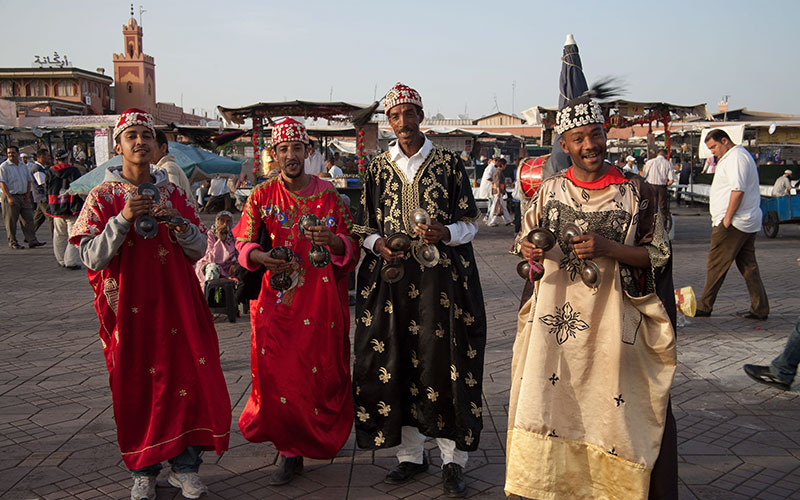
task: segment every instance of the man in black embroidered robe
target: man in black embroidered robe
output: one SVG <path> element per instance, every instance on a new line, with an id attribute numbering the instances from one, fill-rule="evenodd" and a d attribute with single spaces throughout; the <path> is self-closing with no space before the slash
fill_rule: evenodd
<path id="1" fill-rule="evenodd" d="M 462 473 L 469 452 L 477 449 L 482 423 L 482 376 L 486 329 L 486 317 L 478 273 L 471 243 L 477 230 L 476 220 L 479 215 L 462 162 L 456 154 L 434 146 L 418 129 L 423 116 L 421 99 L 416 91 L 399 83 L 386 95 L 384 103 L 389 122 L 399 139 L 390 150 L 371 161 L 364 178 L 360 215 L 354 231 L 368 250 L 358 272 L 353 382 L 357 441 L 361 448 L 385 448 L 397 446 L 399 465 L 387 474 L 386 483 L 402 484 L 429 467 L 423 453 L 424 437 L 436 438 L 442 454 L 444 491 L 452 496 L 463 496 L 467 486 Z M 383 280 L 381 269 L 390 262 L 400 262 L 404 276 L 394 284 Z M 399 232 L 411 239 L 411 246 L 406 252 L 390 251 L 386 239 Z M 424 244 L 432 245 L 439 251 L 439 262 L 427 268 L 418 254 Z M 416 224 L 412 212 L 423 208 L 430 219 L 428 223 Z"/>

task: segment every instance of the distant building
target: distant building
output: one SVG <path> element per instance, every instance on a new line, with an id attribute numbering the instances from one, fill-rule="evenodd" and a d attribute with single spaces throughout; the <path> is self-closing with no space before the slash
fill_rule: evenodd
<path id="1" fill-rule="evenodd" d="M 113 54 L 116 107 L 118 113 L 134 106 L 155 115 L 156 107 L 155 66 L 153 57 L 144 53 L 142 44 L 143 34 L 142 27 L 138 26 L 132 12 L 127 24 L 123 26 L 124 50 L 123 54 Z"/>
<path id="2" fill-rule="evenodd" d="M 522 118 L 502 112 L 498 112 L 479 118 L 474 121 L 474 125 L 481 127 L 490 126 L 500 126 L 519 125 L 523 125 L 524 121 Z"/>
<path id="3" fill-rule="evenodd" d="M 45 67 L 41 68 L 0 68 L 0 98 L 15 102 L 17 117 L 80 115 L 97 115 L 114 112 L 111 88 L 112 78 L 105 76 L 102 67 L 95 72 L 71 67 Z"/>

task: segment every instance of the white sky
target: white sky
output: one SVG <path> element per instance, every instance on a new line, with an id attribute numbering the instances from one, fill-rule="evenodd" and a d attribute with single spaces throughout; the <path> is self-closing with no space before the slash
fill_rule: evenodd
<path id="1" fill-rule="evenodd" d="M 555 106 L 563 40 L 568 32 L 575 35 L 589 83 L 607 75 L 621 77 L 627 85 L 626 99 L 691 104 L 706 102 L 713 113 L 722 95 L 730 95 L 730 107 L 800 114 L 800 55 L 800 2 L 785 0 L 762 1 L 593 1 L 549 2 L 529 0 L 500 2 L 439 0 L 394 2 L 341 0 L 284 2 L 231 0 L 159 1 L 139 0 L 143 5 L 144 50 L 155 58 L 157 101 L 183 103 L 185 108 L 212 112 L 217 105 L 232 106 L 288 99 L 327 100 L 332 99 L 367 103 L 382 95 L 398 80 L 420 90 L 428 116 L 439 112 L 451 118 L 466 110 L 473 119 L 495 111 L 495 101 L 501 111 L 512 112 L 512 86 L 515 81 L 513 112 L 537 105 Z M 0 67 L 30 67 L 35 55 L 66 54 L 75 67 L 91 70 L 101 66 L 113 77 L 112 53 L 124 50 L 121 29 L 129 17 L 130 2 L 115 0 L 0 0 L 0 16 L 4 21 Z"/>

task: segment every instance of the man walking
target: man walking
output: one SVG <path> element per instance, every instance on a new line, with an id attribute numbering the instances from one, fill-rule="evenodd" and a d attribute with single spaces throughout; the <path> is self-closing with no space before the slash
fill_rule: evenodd
<path id="1" fill-rule="evenodd" d="M 666 188 L 675 182 L 673 165 L 666 157 L 666 149 L 661 149 L 655 158 L 648 160 L 643 167 L 642 175 L 646 181 L 654 187 L 658 198 L 658 206 L 665 224 L 668 222 L 669 212 L 669 194 Z"/>
<path id="2" fill-rule="evenodd" d="M 357 445 L 369 449 L 397 447 L 398 466 L 388 473 L 384 482 L 401 485 L 429 468 L 423 447 L 425 437 L 435 438 L 441 452 L 443 489 L 450 496 L 464 496 L 467 487 L 463 472 L 470 451 L 477 449 L 482 425 L 482 403 L 481 394 L 486 325 L 483 297 L 471 242 L 478 229 L 475 223 L 480 214 L 474 202 L 468 176 L 459 155 L 434 146 L 418 128 L 424 117 L 421 96 L 413 89 L 398 82 L 386 95 L 383 106 L 398 141 L 371 162 L 366 172 L 356 232 L 367 251 L 358 271 L 353 383 Z"/>
<path id="3" fill-rule="evenodd" d="M 628 177 L 605 160 L 606 142 L 603 111 L 594 99 L 581 97 L 568 101 L 557 115 L 556 131 L 561 137 L 560 147 L 569 155 L 573 166 L 544 179 L 523 221 L 523 236 L 538 228 L 549 230 L 555 238 L 552 248 L 545 251 L 523 238 L 517 249 L 524 260 L 541 262 L 545 274 L 521 308 L 512 358 L 505 493 L 530 498 L 578 498 L 677 499 L 677 437 L 669 403 L 669 392 L 677 363 L 673 324 L 675 312 L 671 275 L 659 272 L 669 261 L 670 250 L 651 187 L 638 176 Z"/>
<path id="4" fill-rule="evenodd" d="M 48 202 L 45 184 L 47 172 L 52 163 L 51 155 L 47 148 L 42 148 L 37 151 L 37 157 L 35 161 L 29 163 L 32 180 L 32 188 L 33 200 L 36 205 L 34 216 L 34 220 L 35 232 L 47 220 L 50 229 L 51 237 L 54 231 L 54 224 L 52 218 L 47 217 Z"/>
<path id="5" fill-rule="evenodd" d="M 352 234 L 352 219 L 340 196 L 329 182 L 303 172 L 308 138 L 304 125 L 288 118 L 273 126 L 271 142 L 281 173 L 255 187 L 248 198 L 239 223 L 234 230 L 240 265 L 251 271 L 266 267 L 257 301 L 251 301 L 252 340 L 251 345 L 252 392 L 238 422 L 244 438 L 253 442 L 271 441 L 281 454 L 278 468 L 268 480 L 271 485 L 284 485 L 303 469 L 303 458 L 328 459 L 334 458 L 350 436 L 353 414 L 350 378 L 349 311 L 347 277 L 359 260 L 360 249 Z M 291 256 L 288 263 L 269 251 L 279 249 Z M 322 223 L 303 227 L 310 215 L 316 216 Z M 330 262 L 312 260 L 328 252 Z M 282 277 L 288 281 L 283 287 L 276 284 Z M 263 247 L 258 241 L 269 242 Z"/>
<path id="6" fill-rule="evenodd" d="M 122 113 L 114 130 L 115 151 L 123 157 L 122 167 L 109 167 L 103 182 L 90 192 L 72 232 L 70 243 L 79 245 L 82 262 L 89 270 L 89 280 L 95 293 L 95 305 L 100 323 L 100 335 L 108 368 L 118 438 L 124 463 L 133 473 L 132 500 L 155 500 L 156 479 L 164 459 L 170 462 L 169 484 L 181 489 L 184 497 L 197 498 L 208 491 L 198 476 L 201 450 L 215 450 L 219 455 L 228 448 L 231 413 L 230 401 L 220 365 L 218 341 L 211 314 L 191 265 L 203 255 L 206 243 L 205 229 L 182 191 L 169 182 L 165 171 L 151 165 L 155 143 L 153 117 L 146 112 L 131 108 Z M 133 227 L 138 217 L 154 216 L 155 235 L 141 236 Z M 153 185 L 145 187 L 146 193 L 138 194 L 145 182 Z"/>
<path id="7" fill-rule="evenodd" d="M 705 142 L 715 157 L 719 158 L 709 194 L 709 208 L 713 226 L 708 257 L 706 278 L 703 292 L 697 303 L 696 317 L 706 317 L 711 315 L 716 298 L 731 264 L 735 262 L 745 281 L 750 297 L 751 309 L 737 312 L 736 316 L 747 319 L 766 320 L 769 313 L 769 305 L 767 295 L 761 279 L 755 253 L 755 236 L 761 226 L 762 214 L 760 207 L 760 197 L 758 171 L 752 156 L 742 146 L 734 144 L 726 132 L 715 128 L 708 133 Z"/>
<path id="8" fill-rule="evenodd" d="M 78 214 L 80 213 L 83 203 L 82 199 L 78 196 L 67 193 L 72 182 L 78 179 L 81 175 L 77 168 L 66 163 L 69 155 L 67 151 L 62 149 L 56 152 L 56 159 L 60 162 L 48 169 L 45 179 L 47 203 L 46 213 L 51 219 L 54 226 L 53 241 L 53 249 L 56 260 L 60 266 L 72 270 L 81 270 L 80 256 L 77 247 L 69 244 L 69 238 Z"/>
<path id="9" fill-rule="evenodd" d="M 19 162 L 19 150 L 17 146 L 11 145 L 6 148 L 7 160 L 0 164 L 0 189 L 2 193 L 2 205 L 4 222 L 8 239 L 9 247 L 13 249 L 22 249 L 16 238 L 17 221 L 21 219 L 24 237 L 30 248 L 34 248 L 46 244 L 36 239 L 34 222 L 33 207 L 30 194 L 31 188 L 31 174 L 28 166 Z"/>
<path id="10" fill-rule="evenodd" d="M 167 137 L 163 131 L 157 129 L 156 134 L 157 147 L 154 152 L 153 163 L 167 172 L 170 182 L 182 188 L 187 198 L 192 204 L 196 204 L 187 176 L 177 163 L 174 156 L 169 153 L 169 147 Z"/>

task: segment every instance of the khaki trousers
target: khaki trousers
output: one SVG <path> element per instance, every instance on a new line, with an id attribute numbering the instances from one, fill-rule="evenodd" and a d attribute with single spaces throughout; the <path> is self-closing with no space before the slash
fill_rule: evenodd
<path id="1" fill-rule="evenodd" d="M 12 205 L 4 196 L 2 201 L 3 217 L 8 239 L 9 245 L 18 244 L 16 236 L 17 222 L 20 221 L 25 239 L 29 244 L 37 242 L 35 234 L 33 215 L 33 207 L 29 198 L 26 200 L 25 194 L 11 194 L 16 204 Z"/>
<path id="2" fill-rule="evenodd" d="M 755 253 L 755 239 L 756 233 L 745 233 L 732 226 L 726 229 L 722 223 L 712 229 L 710 248 L 707 263 L 707 273 L 703 293 L 697 303 L 696 309 L 711 312 L 718 293 L 723 283 L 731 264 L 735 262 L 746 283 L 750 297 L 751 305 L 750 312 L 762 316 L 767 316 L 769 312 L 769 307 L 767 295 L 761 279 Z"/>

